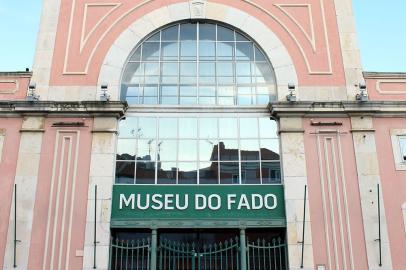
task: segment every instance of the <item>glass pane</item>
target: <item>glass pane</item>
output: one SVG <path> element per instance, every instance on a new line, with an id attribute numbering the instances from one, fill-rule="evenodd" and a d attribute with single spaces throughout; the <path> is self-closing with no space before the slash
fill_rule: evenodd
<path id="1" fill-rule="evenodd" d="M 248 140 L 244 139 L 240 141 L 241 160 L 259 160 L 260 155 L 259 152 L 259 143 L 257 139 L 253 140 Z"/>
<path id="2" fill-rule="evenodd" d="M 261 159 L 264 160 L 278 160 L 280 159 L 279 152 L 280 152 L 279 147 L 279 140 L 277 139 L 261 139 L 260 143 L 261 147 Z"/>
<path id="3" fill-rule="evenodd" d="M 154 34 L 146 40 L 146 42 L 155 41 L 159 41 L 160 39 L 160 32 L 156 32 L 158 33 Z"/>
<path id="4" fill-rule="evenodd" d="M 139 118 L 139 125 L 138 132 L 139 136 L 136 137 L 143 138 L 155 138 L 156 136 L 156 119 L 154 118 Z"/>
<path id="5" fill-rule="evenodd" d="M 267 105 L 269 102 L 269 95 L 257 95 L 257 104 L 262 105 Z"/>
<path id="6" fill-rule="evenodd" d="M 195 162 L 179 162 L 178 165 L 178 184 L 197 184 L 197 163 Z"/>
<path id="7" fill-rule="evenodd" d="M 199 24 L 199 39 L 202 40 L 208 40 L 215 41 L 216 39 L 216 26 L 212 24 Z"/>
<path id="8" fill-rule="evenodd" d="M 141 46 L 139 46 L 131 57 L 130 60 L 131 61 L 140 61 L 141 59 Z"/>
<path id="9" fill-rule="evenodd" d="M 160 43 L 158 42 L 147 42 L 142 44 L 142 60 L 145 61 L 152 61 L 157 60 L 159 59 Z"/>
<path id="10" fill-rule="evenodd" d="M 243 138 L 258 138 L 258 119 L 256 118 L 240 118 L 240 137 Z"/>
<path id="11" fill-rule="evenodd" d="M 215 118 L 200 118 L 199 121 L 199 137 L 202 138 L 217 138 L 218 134 L 217 119 Z"/>
<path id="12" fill-rule="evenodd" d="M 248 95 L 246 94 L 250 95 L 251 94 L 253 89 L 250 87 L 238 87 L 238 89 L 237 90 L 239 95 Z"/>
<path id="13" fill-rule="evenodd" d="M 239 160 L 238 149 L 239 151 L 238 145 L 238 141 L 236 140 L 221 140 L 219 143 L 219 150 L 220 160 L 223 161 L 237 161 Z"/>
<path id="14" fill-rule="evenodd" d="M 234 31 L 228 28 L 224 27 L 218 25 L 217 28 L 217 39 L 220 41 L 234 41 Z"/>
<path id="15" fill-rule="evenodd" d="M 273 83 L 274 81 L 274 76 L 270 66 L 268 63 L 256 63 L 256 69 L 257 83 Z"/>
<path id="16" fill-rule="evenodd" d="M 243 36 L 243 35 L 236 32 L 235 34 L 236 36 L 236 41 L 250 41 L 246 38 L 248 37 Z"/>
<path id="17" fill-rule="evenodd" d="M 135 163 L 133 162 L 124 162 L 118 161 L 117 160 L 116 165 L 115 182 L 119 184 L 132 184 L 134 183 Z"/>
<path id="18" fill-rule="evenodd" d="M 259 118 L 259 125 L 260 137 L 263 138 L 276 138 L 278 137 L 277 130 L 277 125 L 276 121 L 272 120 L 271 120 L 268 118 Z"/>
<path id="19" fill-rule="evenodd" d="M 162 63 L 161 76 L 177 76 L 178 74 L 178 63 L 174 63 L 168 62 L 170 63 Z"/>
<path id="20" fill-rule="evenodd" d="M 260 163 L 258 162 L 242 162 L 241 165 L 241 180 L 242 184 L 259 184 L 261 183 L 260 174 Z"/>
<path id="21" fill-rule="evenodd" d="M 239 166 L 238 162 L 221 162 L 220 165 L 220 184 L 238 184 L 239 182 Z"/>
<path id="22" fill-rule="evenodd" d="M 215 97 L 199 97 L 199 104 L 204 105 L 214 105 L 216 104 L 216 100 Z"/>
<path id="23" fill-rule="evenodd" d="M 195 118 L 179 118 L 179 138 L 196 138 L 197 136 L 197 119 Z"/>
<path id="24" fill-rule="evenodd" d="M 181 61 L 182 60 L 196 60 L 196 52 L 197 48 L 196 43 L 195 41 L 184 41 L 180 43 L 181 50 L 180 48 Z"/>
<path id="25" fill-rule="evenodd" d="M 161 58 L 164 60 L 177 60 L 178 58 L 178 42 L 162 42 L 162 51 L 161 55 L 162 54 Z"/>
<path id="26" fill-rule="evenodd" d="M 182 161 L 192 161 L 197 160 L 197 141 L 195 140 L 180 140 L 179 143 L 179 155 L 178 159 Z"/>
<path id="27" fill-rule="evenodd" d="M 236 65 L 236 76 L 251 76 L 251 64 L 247 62 L 237 62 Z"/>
<path id="28" fill-rule="evenodd" d="M 116 159 L 119 160 L 135 160 L 136 140 L 134 139 L 118 139 L 117 148 L 117 152 Z"/>
<path id="29" fill-rule="evenodd" d="M 125 96 L 128 96 L 137 97 L 142 94 L 141 88 L 137 86 L 129 86 L 126 90 Z"/>
<path id="30" fill-rule="evenodd" d="M 181 62 L 183 63 L 180 63 L 180 75 L 183 76 L 196 76 L 196 63 L 185 62 Z"/>
<path id="31" fill-rule="evenodd" d="M 159 121 L 159 137 L 162 138 L 177 138 L 177 118 L 160 118 Z"/>
<path id="32" fill-rule="evenodd" d="M 148 105 L 149 103 L 149 105 L 158 104 L 158 97 L 144 97 L 143 102 L 143 103 Z"/>
<path id="33" fill-rule="evenodd" d="M 238 131 L 237 124 L 237 119 L 235 118 L 220 118 L 219 121 L 219 125 L 220 129 L 219 136 L 221 138 L 237 138 L 238 134 L 237 131 Z"/>
<path id="34" fill-rule="evenodd" d="M 406 161 L 406 137 L 399 137 L 399 141 L 401 153 L 402 159 L 404 161 Z"/>
<path id="35" fill-rule="evenodd" d="M 183 40 L 197 40 L 197 24 L 181 24 L 180 27 L 180 39 Z"/>
<path id="36" fill-rule="evenodd" d="M 238 105 L 252 105 L 252 96 L 250 95 L 240 95 L 237 97 L 238 101 Z"/>
<path id="37" fill-rule="evenodd" d="M 147 86 L 145 87 L 144 88 L 144 96 L 157 96 L 158 94 L 158 90 L 157 86 Z"/>
<path id="38" fill-rule="evenodd" d="M 199 64 L 199 76 L 209 76 L 214 77 L 216 73 L 214 72 L 216 71 L 215 67 L 215 63 L 213 62 L 202 62 L 200 63 Z"/>
<path id="39" fill-rule="evenodd" d="M 133 105 L 141 103 L 140 102 L 138 97 L 128 97 L 125 99 L 129 105 Z"/>
<path id="40" fill-rule="evenodd" d="M 253 44 L 250 42 L 237 42 L 236 45 L 236 60 L 241 60 L 254 61 L 254 55 Z"/>
<path id="41" fill-rule="evenodd" d="M 150 161 L 156 160 L 155 159 L 156 140 L 154 139 L 139 139 L 138 141 L 137 156 L 137 160 Z"/>
<path id="42" fill-rule="evenodd" d="M 259 62 L 258 61 L 266 62 L 267 60 L 267 59 L 263 53 L 256 47 L 258 46 L 253 46 L 255 47 L 254 51 L 255 49 L 255 61 Z"/>
<path id="43" fill-rule="evenodd" d="M 220 60 L 232 60 L 234 55 L 234 43 L 228 42 L 218 42 L 217 45 L 217 58 Z"/>
<path id="44" fill-rule="evenodd" d="M 195 97 L 180 97 L 180 104 L 183 105 L 193 105 L 197 104 L 197 98 Z"/>
<path id="45" fill-rule="evenodd" d="M 136 176 L 135 184 L 154 184 L 155 182 L 155 162 L 143 162 L 137 161 Z"/>
<path id="46" fill-rule="evenodd" d="M 159 74 L 159 63 L 145 63 L 145 76 L 158 76 Z"/>
<path id="47" fill-rule="evenodd" d="M 262 183 L 265 184 L 280 183 L 281 181 L 280 163 L 278 162 L 263 162 L 261 163 L 262 177 Z"/>
<path id="48" fill-rule="evenodd" d="M 162 86 L 161 87 L 161 94 L 165 96 L 177 96 L 178 94 L 178 88 L 177 86 L 169 85 L 164 85 Z"/>
<path id="49" fill-rule="evenodd" d="M 143 75 L 143 64 L 141 63 L 128 63 L 125 70 L 123 74 L 122 82 L 127 83 L 134 83 L 133 78 L 133 76 L 139 76 Z"/>
<path id="50" fill-rule="evenodd" d="M 218 89 L 218 95 L 221 96 L 234 96 L 234 87 L 232 86 L 219 86 Z"/>
<path id="51" fill-rule="evenodd" d="M 175 140 L 160 140 L 157 146 L 158 158 L 156 159 L 160 160 L 167 161 L 172 161 L 177 159 L 177 141 Z"/>
<path id="52" fill-rule="evenodd" d="M 178 25 L 176 25 L 165 29 L 163 29 L 161 35 L 162 41 L 171 41 L 178 40 Z"/>
<path id="53" fill-rule="evenodd" d="M 139 134 L 137 131 L 137 118 L 133 117 L 126 117 L 126 119 L 119 122 L 119 137 L 122 138 L 126 137 L 133 138 L 137 138 Z"/>
<path id="54" fill-rule="evenodd" d="M 215 97 L 216 95 L 215 86 L 200 86 L 199 89 L 199 96 L 206 96 L 206 97 L 210 96 Z"/>
<path id="55" fill-rule="evenodd" d="M 199 47 L 199 56 L 200 60 L 215 60 L 216 52 L 216 43 L 214 42 L 200 42 Z"/>
<path id="56" fill-rule="evenodd" d="M 218 184 L 218 163 L 216 162 L 200 162 L 199 167 L 199 184 Z"/>
<path id="57" fill-rule="evenodd" d="M 177 105 L 179 102 L 177 97 L 172 97 L 162 96 L 161 100 L 161 104 L 172 105 Z"/>
<path id="58" fill-rule="evenodd" d="M 177 171 L 176 162 L 160 162 L 158 165 L 158 176 L 157 183 L 160 184 L 176 184 L 176 177 Z"/>
<path id="59" fill-rule="evenodd" d="M 199 143 L 199 160 L 204 161 L 217 161 L 218 159 L 218 145 L 216 140 L 211 139 L 208 139 L 204 140 L 200 140 Z"/>
<path id="60" fill-rule="evenodd" d="M 197 94 L 197 88 L 194 86 L 180 86 L 180 95 L 183 96 L 196 96 Z"/>

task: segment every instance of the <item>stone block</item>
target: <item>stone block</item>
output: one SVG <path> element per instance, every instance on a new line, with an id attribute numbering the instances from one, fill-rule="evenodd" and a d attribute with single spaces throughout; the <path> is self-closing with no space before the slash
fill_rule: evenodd
<path id="1" fill-rule="evenodd" d="M 22 125 L 22 129 L 29 129 L 33 130 L 38 129 L 44 129 L 44 118 L 42 117 L 24 117 L 23 120 Z M 31 136 L 30 134 L 29 136 Z"/>
<path id="2" fill-rule="evenodd" d="M 91 160 L 90 171 L 90 176 L 96 176 L 113 177 L 114 173 L 115 165 L 115 156 L 112 154 L 92 154 Z"/>
<path id="3" fill-rule="evenodd" d="M 115 154 L 116 139 L 116 135 L 112 133 L 95 133 L 94 135 L 93 133 L 92 148 L 92 153 L 102 154 L 101 153 Z"/>
<path id="4" fill-rule="evenodd" d="M 104 130 L 109 131 L 118 129 L 117 128 L 118 121 L 116 118 L 112 117 L 96 117 L 98 118 L 94 118 L 93 127 L 94 130 Z"/>

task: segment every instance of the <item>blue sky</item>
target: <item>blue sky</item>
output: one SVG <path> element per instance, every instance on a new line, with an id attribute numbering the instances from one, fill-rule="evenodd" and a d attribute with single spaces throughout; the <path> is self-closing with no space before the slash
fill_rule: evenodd
<path id="1" fill-rule="evenodd" d="M 353 0 L 361 55 L 364 70 L 369 71 L 401 71 L 406 72 L 406 0 Z M 0 0 L 0 36 L 3 37 L 0 43 L 0 71 L 13 71 L 24 70 L 28 66 L 31 70 L 33 60 L 40 17 L 42 0 Z"/>

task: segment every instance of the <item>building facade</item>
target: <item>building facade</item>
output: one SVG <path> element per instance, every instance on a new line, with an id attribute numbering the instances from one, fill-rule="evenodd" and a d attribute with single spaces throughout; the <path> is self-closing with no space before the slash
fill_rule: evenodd
<path id="1" fill-rule="evenodd" d="M 4 269 L 242 269 L 355 269 L 404 269 L 406 262 L 406 121 L 406 73 L 366 73 L 361 66 L 351 0 L 298 0 L 278 1 L 248 0 L 116 0 L 44 0 L 33 71 L 0 73 L 0 263 Z"/>

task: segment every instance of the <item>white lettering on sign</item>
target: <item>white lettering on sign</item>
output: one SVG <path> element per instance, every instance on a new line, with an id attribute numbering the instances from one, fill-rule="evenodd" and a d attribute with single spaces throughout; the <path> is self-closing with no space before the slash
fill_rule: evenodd
<path id="1" fill-rule="evenodd" d="M 259 210 L 264 209 L 273 210 L 277 208 L 278 204 L 276 195 L 272 194 L 263 194 L 248 194 L 250 195 L 244 194 L 239 195 L 237 194 L 228 194 L 224 197 L 222 197 L 218 194 L 212 194 L 208 195 L 202 194 L 194 194 L 194 210 L 204 210 L 208 209 L 214 211 L 221 209 L 223 204 L 223 199 L 226 199 L 227 210 Z M 127 208 L 142 210 L 146 210 L 150 209 L 157 210 L 178 210 L 183 211 L 189 209 L 189 194 L 167 194 L 129 194 L 131 195 L 120 194 L 119 199 L 119 209 Z"/>

